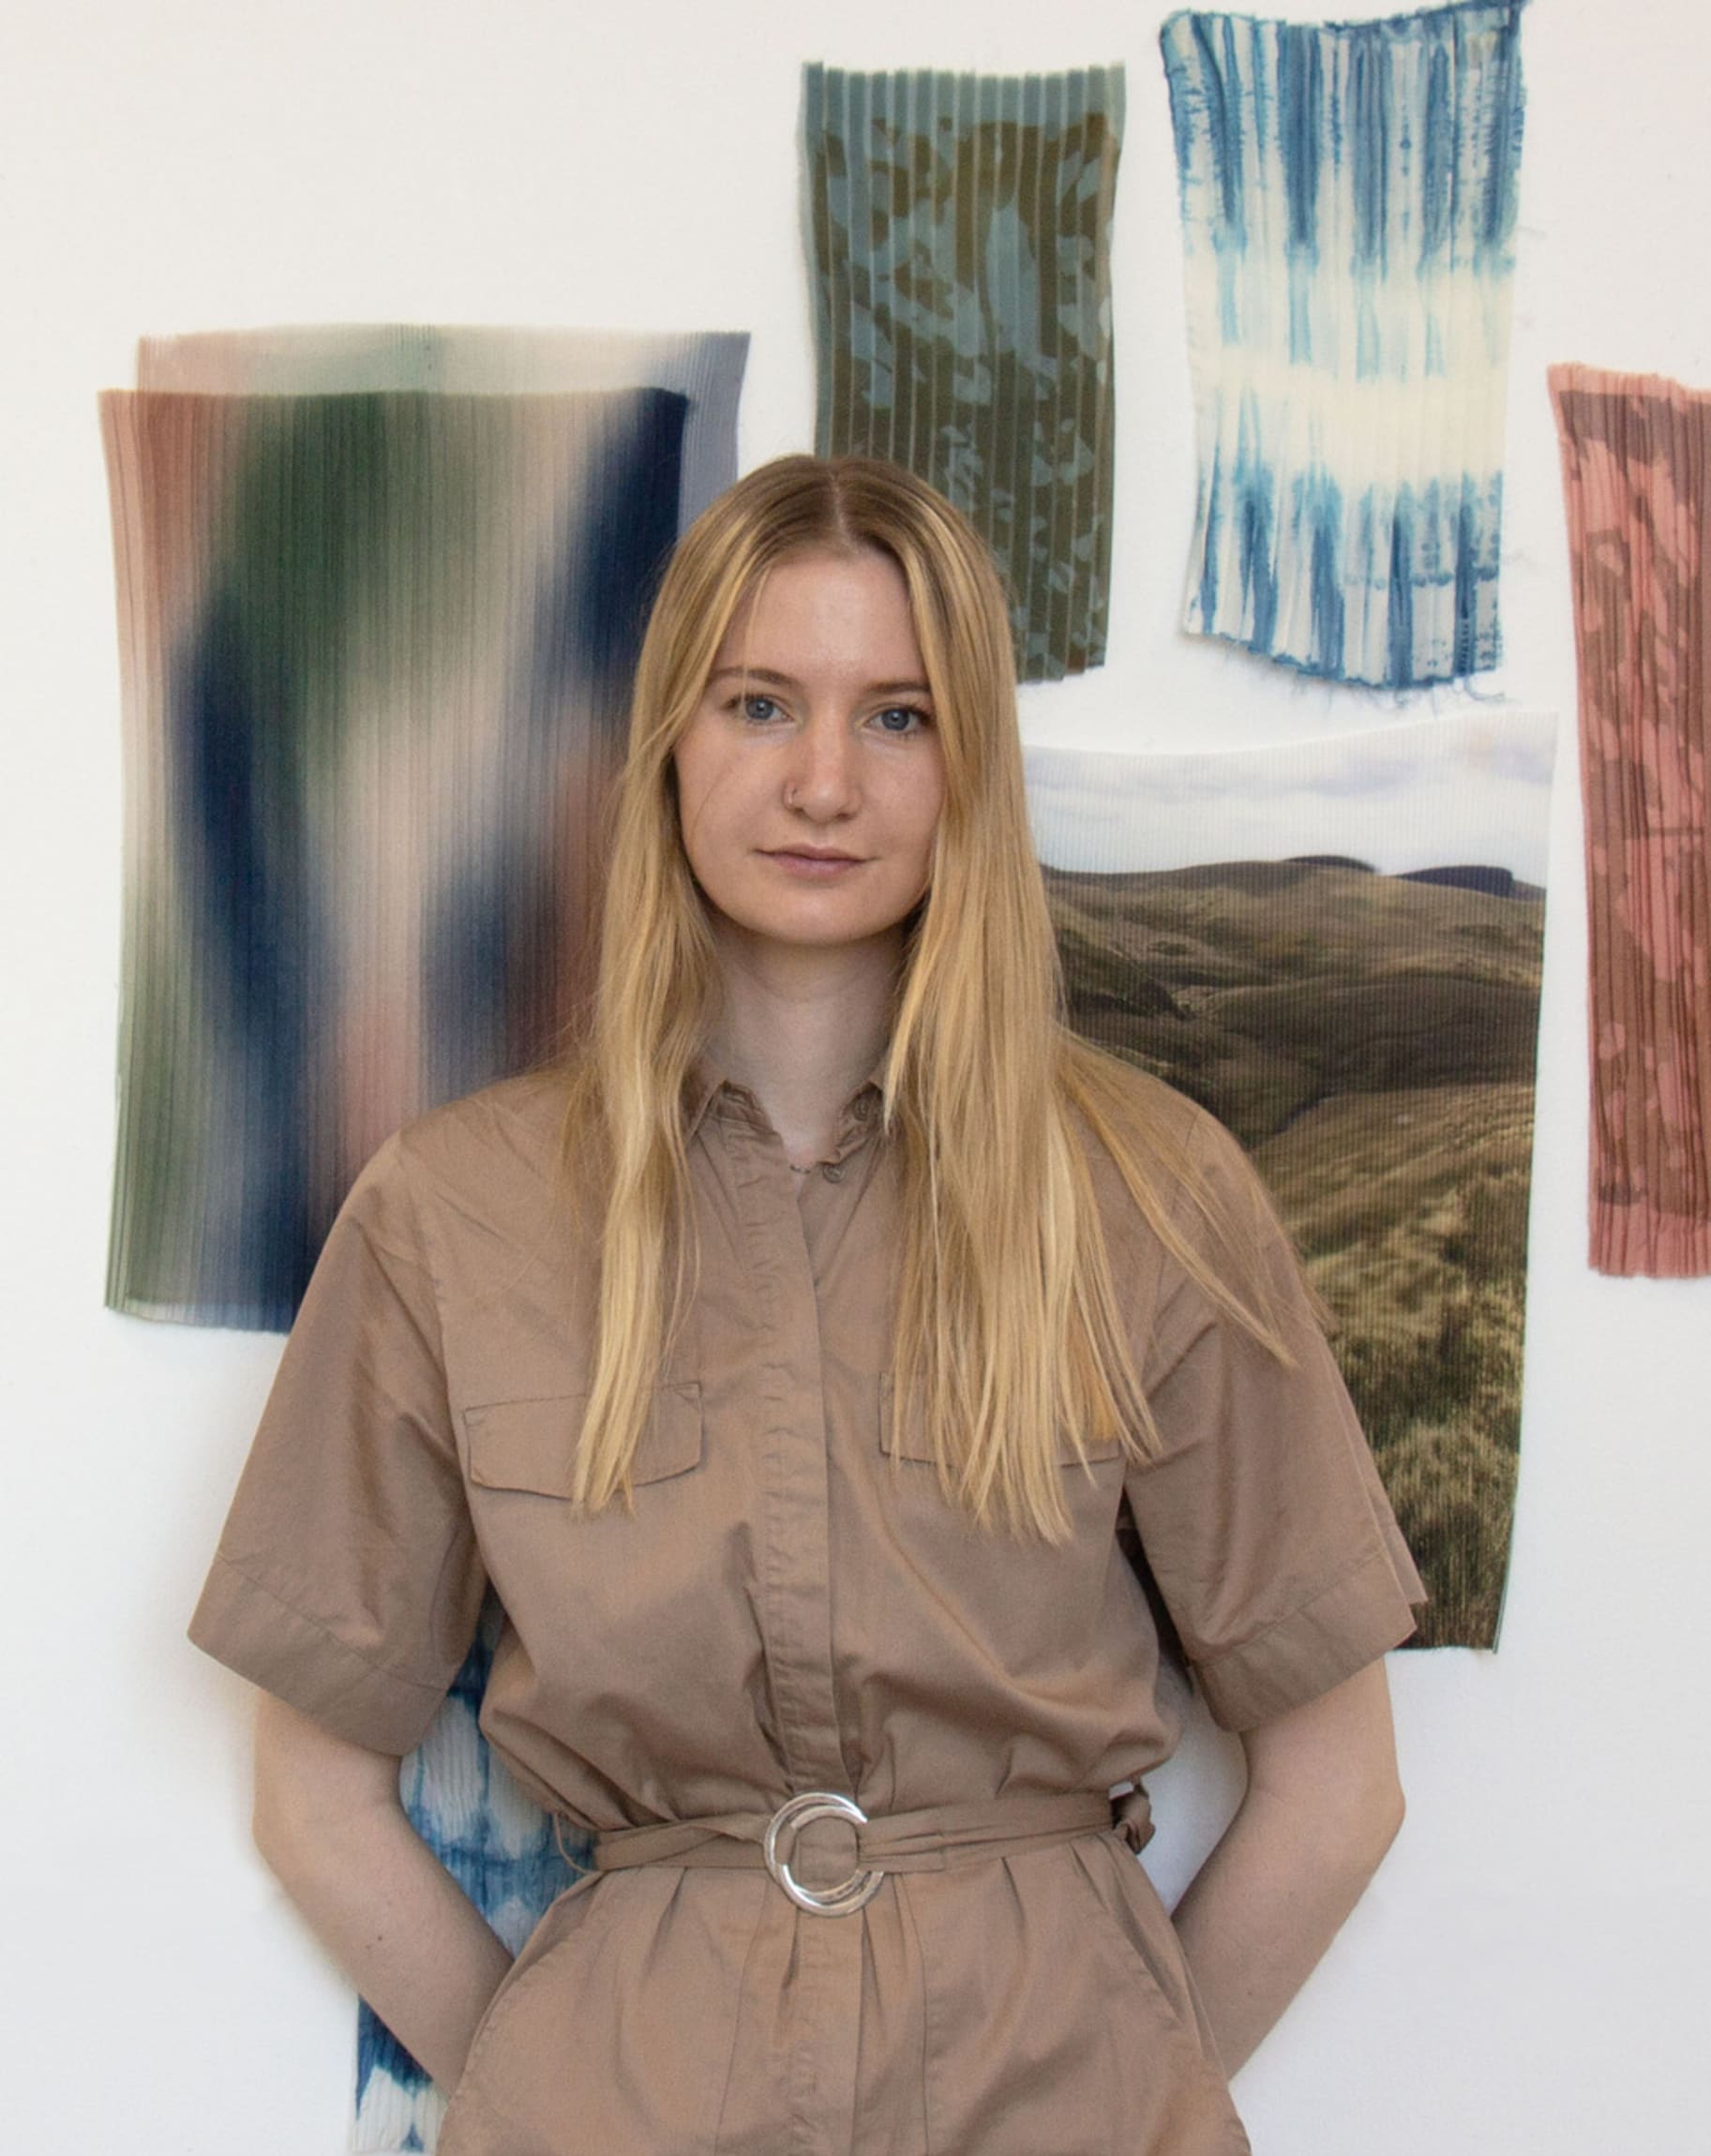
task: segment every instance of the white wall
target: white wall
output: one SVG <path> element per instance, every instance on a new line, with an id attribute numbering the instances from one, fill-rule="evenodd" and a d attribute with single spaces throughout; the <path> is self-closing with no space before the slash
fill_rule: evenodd
<path id="1" fill-rule="evenodd" d="M 0 30 L 1 640 L 7 1208 L 0 1321 L 7 1332 L 3 1959 L 22 1981 L 5 2014 L 7 2147 L 76 2156 L 328 2156 L 342 2146 L 351 2048 L 349 2001 L 247 1849 L 244 1690 L 182 1643 L 185 1621 L 278 1350 L 271 1340 L 149 1326 L 101 1310 L 119 933 L 117 690 L 109 544 L 94 395 L 127 380 L 136 334 L 280 321 L 397 320 L 752 328 L 743 461 L 808 442 L 813 389 L 795 149 L 801 61 L 1014 71 L 1125 59 L 1131 104 L 1116 236 L 1119 502 L 1111 662 L 1100 675 L 1027 696 L 1029 736 L 1098 747 L 1275 740 L 1383 720 L 1393 700 L 1332 691 L 1175 634 L 1193 489 L 1174 177 L 1153 0 L 874 0 L 835 29 L 785 0 L 9 0 Z M 1706 1751 L 1699 1557 L 1711 1507 L 1705 1373 L 1711 1284 L 1599 1280 L 1585 1269 L 1584 943 L 1566 547 L 1544 366 L 1569 357 L 1711 381 L 1711 292 L 1702 264 L 1711 187 L 1711 22 L 1695 0 L 1538 0 L 1524 30 L 1529 88 L 1510 432 L 1504 694 L 1565 716 L 1552 870 L 1520 1518 L 1502 1652 L 1404 1656 L 1393 1669 L 1411 1813 L 1404 1838 L 1328 1960 L 1238 2090 L 1264 2156 L 1577 2156 L 1706 2146 L 1688 2071 L 1708 2018 Z M 1214 1828 L 1228 1757 L 1206 1735 L 1163 1778 L 1163 1872 L 1178 1879 Z"/>

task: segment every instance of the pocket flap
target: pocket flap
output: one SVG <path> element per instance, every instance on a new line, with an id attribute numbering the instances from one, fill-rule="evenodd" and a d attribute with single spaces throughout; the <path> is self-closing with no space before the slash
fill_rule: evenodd
<path id="1" fill-rule="evenodd" d="M 924 1417 L 911 1418 L 907 1425 L 901 1423 L 895 1410 L 893 1374 L 888 1370 L 880 1376 L 878 1429 L 880 1450 L 885 1455 L 933 1464 L 935 1458 L 931 1438 L 924 1427 Z"/>
<path id="2" fill-rule="evenodd" d="M 585 1393 L 490 1403 L 466 1408 L 462 1414 L 469 1443 L 470 1481 L 478 1488 L 523 1491 L 567 1500 L 573 1494 L 578 1446 L 586 1403 Z M 698 1381 L 662 1386 L 655 1392 L 653 1412 L 638 1442 L 631 1472 L 632 1484 L 638 1487 L 683 1474 L 698 1464 L 702 1454 L 701 1388 Z"/>
<path id="3" fill-rule="evenodd" d="M 894 1405 L 893 1372 L 887 1371 L 881 1374 L 879 1388 L 879 1445 L 883 1454 L 927 1464 L 936 1462 L 930 1433 L 924 1429 L 924 1417 L 913 1417 L 907 1427 L 900 1427 Z M 1122 1447 L 1116 1439 L 1088 1446 L 1085 1458 L 1088 1465 L 1119 1457 Z M 1058 1464 L 1066 1467 L 1078 1467 L 1082 1461 L 1068 1435 L 1059 1430 L 1057 1446 Z"/>

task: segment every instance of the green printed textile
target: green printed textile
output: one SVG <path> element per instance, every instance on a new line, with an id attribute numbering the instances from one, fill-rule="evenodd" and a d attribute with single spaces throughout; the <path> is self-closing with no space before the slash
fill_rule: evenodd
<path id="1" fill-rule="evenodd" d="M 1120 66 L 1020 79 L 923 73 L 850 74 L 812 65 L 805 71 L 805 127 L 818 379 L 817 445 L 821 454 L 879 455 L 908 466 L 963 509 L 987 539 L 1011 586 L 1019 669 L 1024 680 L 1052 680 L 1102 663 L 1105 651 L 1112 510 L 1113 380 L 1108 244 L 1123 118 L 1124 82 Z"/>

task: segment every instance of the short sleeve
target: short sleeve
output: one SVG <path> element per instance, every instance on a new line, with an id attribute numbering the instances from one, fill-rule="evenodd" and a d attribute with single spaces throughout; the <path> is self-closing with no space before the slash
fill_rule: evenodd
<path id="1" fill-rule="evenodd" d="M 485 1582 L 464 1493 L 447 1398 L 433 1287 L 398 1140 L 392 1140 L 358 1179 L 331 1231 L 290 1338 L 189 1633 L 196 1645 L 339 1735 L 381 1751 L 406 1752 L 423 1735 L 473 1639 Z"/>
<path id="2" fill-rule="evenodd" d="M 1143 1377 L 1161 1448 L 1128 1473 L 1127 1492 L 1146 1559 L 1215 1718 L 1227 1729 L 1247 1729 L 1317 1697 L 1409 1637 L 1425 1593 L 1400 1533 L 1289 1243 L 1236 1143 L 1208 1117 L 1193 1137 L 1191 1150 L 1258 1258 L 1292 1361 L 1286 1365 L 1227 1318 L 1180 1268 L 1168 1265 Z"/>

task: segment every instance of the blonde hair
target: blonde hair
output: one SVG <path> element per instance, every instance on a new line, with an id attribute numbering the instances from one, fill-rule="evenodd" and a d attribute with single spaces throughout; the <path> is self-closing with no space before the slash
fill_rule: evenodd
<path id="1" fill-rule="evenodd" d="M 930 887 L 909 934 L 882 1084 L 885 1127 L 902 1152 L 904 1228 L 893 1375 L 896 1414 L 925 1426 L 947 1490 L 979 1520 L 1056 1539 L 1067 1533 L 1058 1432 L 1078 1455 L 1116 1439 L 1139 1455 L 1157 1442 L 1118 1308 L 1087 1152 L 1088 1134 L 1104 1147 L 1143 1217 L 1219 1306 L 1280 1356 L 1284 1354 L 1261 1283 L 1238 1294 L 1218 1275 L 1241 1263 L 1243 1227 L 1221 1208 L 1185 1146 L 1180 1113 L 1160 1113 L 1124 1068 L 1070 1036 L 1063 1023 L 1056 948 L 1027 817 L 1008 612 L 1000 581 L 978 534 L 947 502 L 907 472 L 873 459 L 785 457 L 749 474 L 711 506 L 680 543 L 660 586 L 638 666 L 627 759 L 618 785 L 593 1021 L 572 1089 L 565 1145 L 599 1231 L 598 1325 L 575 1493 L 592 1510 L 628 1491 L 628 1471 L 693 1268 L 683 1098 L 717 1007 L 718 979 L 708 919 L 680 841 L 673 758 L 738 606 L 774 563 L 807 552 L 881 550 L 903 571 L 942 749 L 945 796 Z M 1182 1191 L 1213 1229 L 1217 1273 L 1171 1218 Z"/>

